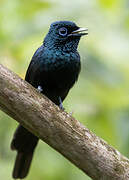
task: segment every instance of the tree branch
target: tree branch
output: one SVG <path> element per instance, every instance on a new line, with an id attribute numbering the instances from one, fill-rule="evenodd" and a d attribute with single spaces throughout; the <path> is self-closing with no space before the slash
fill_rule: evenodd
<path id="1" fill-rule="evenodd" d="M 53 103 L 47 98 L 41 94 L 34 88 L 29 84 L 20 78 L 15 74 L 6 68 L 0 65 L 0 109 L 9 115 L 42 140 L 44 141 L 59 152 L 89 176 L 95 180 L 129 180 L 129 159 L 128 159 L 122 155 L 116 150 L 107 144 L 106 142 L 95 135 L 85 127 L 78 121 L 65 112 L 61 110 Z"/>

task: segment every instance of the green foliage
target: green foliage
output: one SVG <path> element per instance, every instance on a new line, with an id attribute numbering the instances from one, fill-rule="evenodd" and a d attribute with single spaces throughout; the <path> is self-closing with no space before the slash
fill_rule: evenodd
<path id="1" fill-rule="evenodd" d="M 65 108 L 69 112 L 73 111 L 73 116 L 79 120 L 94 132 L 120 151 L 120 152 L 129 157 L 129 75 L 129 26 L 128 0 L 95 0 L 87 1 L 83 0 L 75 2 L 74 0 L 68 1 L 61 1 L 57 0 L 53 1 L 33 0 L 29 1 L 21 0 L 0 0 L 0 62 L 17 73 L 23 78 L 30 60 L 34 52 L 41 44 L 51 22 L 58 20 L 70 20 L 75 21 L 79 26 L 89 27 L 89 36 L 85 37 L 81 40 L 79 49 L 82 59 L 82 69 L 79 80 L 70 92 L 64 103 Z M 37 148 L 29 175 L 26 180 L 40 180 L 44 179 L 49 180 L 78 180 L 91 179 L 86 176 L 69 162 L 47 145 L 45 143 L 41 142 Z M 10 142 L 17 124 L 16 122 L 2 112 L 0 112 L 0 179 L 11 180 L 11 173 L 15 157 L 15 153 L 10 150 Z"/>
<path id="2" fill-rule="evenodd" d="M 101 0 L 97 1 L 99 2 L 101 7 L 105 9 L 110 9 L 108 10 L 115 9 L 117 6 L 118 8 L 118 6 L 120 2 L 119 0 Z"/>

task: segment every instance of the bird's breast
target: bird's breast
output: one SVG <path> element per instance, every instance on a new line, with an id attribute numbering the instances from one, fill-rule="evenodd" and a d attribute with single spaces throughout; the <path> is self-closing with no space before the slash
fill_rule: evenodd
<path id="1" fill-rule="evenodd" d="M 80 58 L 77 56 L 72 56 L 68 54 L 67 56 L 66 54 L 64 58 L 55 57 L 57 58 L 55 58 L 50 60 L 44 65 L 43 72 L 43 80 L 46 87 L 49 91 L 53 91 L 53 93 L 55 92 L 60 94 L 61 92 L 65 90 L 69 90 L 73 85 L 77 79 L 80 71 Z"/>

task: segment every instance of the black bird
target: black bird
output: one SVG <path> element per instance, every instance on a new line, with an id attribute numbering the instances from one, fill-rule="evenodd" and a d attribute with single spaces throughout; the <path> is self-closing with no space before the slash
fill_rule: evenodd
<path id="1" fill-rule="evenodd" d="M 80 70 L 80 57 L 77 51 L 78 44 L 81 36 L 88 34 L 88 29 L 78 27 L 75 23 L 68 21 L 58 21 L 51 24 L 49 31 L 45 38 L 43 43 L 36 51 L 33 56 L 27 71 L 25 79 L 28 82 L 36 88 L 42 93 L 44 94 L 56 104 L 63 108 L 62 103 L 68 93 L 70 89 L 74 84 L 77 81 Z M 32 159 L 35 148 L 38 142 L 38 138 L 28 131 L 23 126 L 19 125 L 14 134 L 13 139 L 11 143 L 11 149 L 17 151 L 17 154 L 13 171 L 13 178 L 17 179 L 18 178 L 22 179 L 26 177 L 28 173 Z"/>

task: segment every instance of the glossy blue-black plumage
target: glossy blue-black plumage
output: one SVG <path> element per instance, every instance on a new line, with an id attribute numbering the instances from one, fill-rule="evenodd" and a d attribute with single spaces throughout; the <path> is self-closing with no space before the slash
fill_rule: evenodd
<path id="1" fill-rule="evenodd" d="M 25 79 L 27 81 L 31 84 L 36 88 L 41 87 L 43 91 L 41 92 L 44 94 L 54 102 L 55 104 L 60 105 L 61 101 L 63 101 L 67 95 L 70 89 L 74 84 L 77 81 L 80 70 L 80 57 L 77 51 L 78 44 L 81 36 L 81 34 L 73 34 L 71 33 L 79 29 L 79 28 L 75 23 L 67 21 L 58 21 L 60 22 L 55 22 L 51 24 L 49 31 L 44 40 L 43 45 L 40 46 L 34 54 L 32 58 L 31 62 L 28 68 Z M 13 178 L 23 178 L 27 175 L 30 165 L 35 147 L 39 139 L 21 126 L 19 126 L 16 131 L 13 139 L 11 144 L 11 148 L 17 150 L 18 152 L 15 163 L 13 174 Z M 60 30 L 62 27 L 66 29 Z M 61 31 L 59 34 L 59 30 Z"/>
<path id="2" fill-rule="evenodd" d="M 69 90 L 73 85 L 77 79 L 80 69 L 80 58 L 78 53 L 76 52 L 71 52 L 67 53 L 60 50 L 55 50 L 57 49 L 51 50 L 47 49 L 43 44 L 36 52 L 33 57 L 30 65 L 27 72 L 26 77 L 25 79 L 35 87 L 41 86 L 43 90 L 43 93 L 52 100 L 55 104 L 59 105 L 59 97 L 61 97 L 62 101 L 63 101 L 67 94 Z"/>

